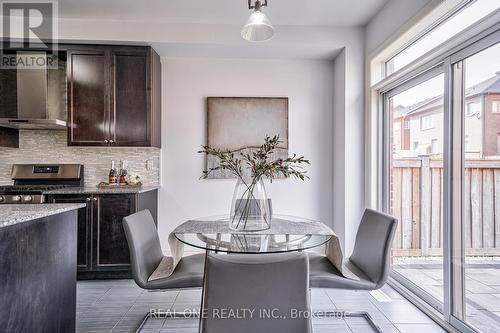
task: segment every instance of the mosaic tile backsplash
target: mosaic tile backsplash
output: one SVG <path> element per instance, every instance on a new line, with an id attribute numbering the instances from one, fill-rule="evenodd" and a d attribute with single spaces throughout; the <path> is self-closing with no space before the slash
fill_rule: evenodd
<path id="1" fill-rule="evenodd" d="M 84 165 L 84 174 L 85 186 L 92 187 L 101 181 L 106 181 L 112 160 L 118 161 L 126 159 L 128 163 L 128 172 L 141 175 L 144 186 L 159 186 L 160 154 L 161 150 L 157 148 L 100 147 L 71 147 L 67 145 L 66 131 L 48 130 L 20 130 L 20 149 L 0 147 L 0 185 L 9 185 L 13 183 L 10 177 L 12 163 L 76 163 Z M 153 160 L 152 169 L 146 170 L 146 160 Z"/>

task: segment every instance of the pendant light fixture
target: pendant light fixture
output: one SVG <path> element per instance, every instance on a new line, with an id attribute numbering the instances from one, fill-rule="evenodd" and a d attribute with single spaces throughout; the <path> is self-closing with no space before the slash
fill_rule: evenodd
<path id="1" fill-rule="evenodd" d="M 267 6 L 267 0 L 263 0 L 263 3 L 259 0 L 254 1 L 256 2 L 252 6 L 252 0 L 248 0 L 248 5 L 249 9 L 253 11 L 249 18 L 247 22 L 243 27 L 241 31 L 241 35 L 245 40 L 255 42 L 265 41 L 271 39 L 274 34 L 274 28 L 269 20 L 265 14 L 261 10 L 261 8 Z"/>

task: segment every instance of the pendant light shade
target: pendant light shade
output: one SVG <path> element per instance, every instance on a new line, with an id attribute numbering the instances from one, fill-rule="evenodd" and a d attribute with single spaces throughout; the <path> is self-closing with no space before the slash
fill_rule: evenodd
<path id="1" fill-rule="evenodd" d="M 269 20 L 265 14 L 261 10 L 262 5 L 260 1 L 256 0 L 255 6 L 248 6 L 254 9 L 247 22 L 242 28 L 241 35 L 245 40 L 258 42 L 268 40 L 272 38 L 274 34 L 274 28 Z M 267 5 L 267 0 L 264 4 Z"/>

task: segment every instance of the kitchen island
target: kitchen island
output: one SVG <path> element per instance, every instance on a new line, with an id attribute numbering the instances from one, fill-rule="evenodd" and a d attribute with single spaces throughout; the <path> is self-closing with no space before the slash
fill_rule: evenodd
<path id="1" fill-rule="evenodd" d="M 76 311 L 76 248 L 77 226 L 77 210 L 86 204 L 1 204 L 0 210 L 0 327 L 7 332 L 74 332 Z"/>

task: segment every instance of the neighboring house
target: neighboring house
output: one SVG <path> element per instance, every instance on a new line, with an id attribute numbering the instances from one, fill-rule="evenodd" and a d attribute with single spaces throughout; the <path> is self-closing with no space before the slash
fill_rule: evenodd
<path id="1" fill-rule="evenodd" d="M 500 155 L 500 72 L 497 72 L 495 77 L 489 80 L 480 83 L 466 90 L 466 110 L 472 109 L 470 112 L 472 118 L 475 109 L 479 109 L 481 113 L 478 116 L 482 121 L 483 136 L 482 141 L 482 156 L 488 157 L 486 156 Z"/>
<path id="2" fill-rule="evenodd" d="M 396 154 L 402 157 L 415 157 L 421 155 L 433 155 L 438 157 L 443 155 L 444 121 L 443 95 L 438 95 L 408 107 L 396 106 L 393 110 L 393 146 Z M 465 119 L 464 148 L 467 158 L 480 158 L 500 155 L 500 71 L 494 76 L 465 90 Z"/>
<path id="3" fill-rule="evenodd" d="M 409 107 L 405 116 L 409 122 L 410 132 L 410 149 L 420 155 L 438 155 L 443 153 L 443 130 L 444 126 L 443 107 L 443 95 L 434 97 L 413 105 Z"/>
<path id="4" fill-rule="evenodd" d="M 407 111 L 407 109 L 401 106 L 398 106 L 393 109 L 393 146 L 395 150 L 410 150 L 410 142 L 409 144 L 410 139 L 409 120 L 404 118 Z"/>

